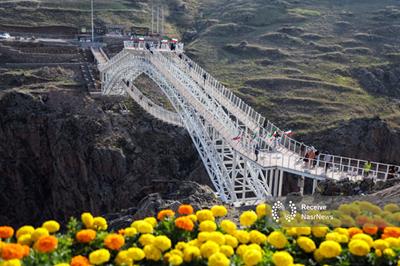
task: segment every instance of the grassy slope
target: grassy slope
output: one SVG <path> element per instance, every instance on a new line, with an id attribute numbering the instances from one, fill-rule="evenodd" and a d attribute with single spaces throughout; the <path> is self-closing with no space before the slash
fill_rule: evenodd
<path id="1" fill-rule="evenodd" d="M 238 93 L 272 121 L 276 121 L 278 125 L 305 133 L 333 127 L 340 121 L 352 118 L 370 117 L 376 115 L 387 116 L 398 125 L 400 113 L 392 99 L 383 95 L 372 95 L 359 85 L 358 81 L 345 73 L 352 68 L 380 65 L 389 63 L 389 59 L 385 56 L 384 45 L 394 45 L 398 42 L 397 35 L 387 36 L 378 41 L 367 40 L 365 36 L 385 25 L 400 24 L 397 17 L 384 17 L 375 12 L 389 6 L 399 4 L 396 0 L 368 1 L 356 0 L 352 1 L 314 0 L 301 1 L 287 0 L 253 0 L 249 1 L 235 0 L 168 0 L 167 30 L 173 34 L 195 29 L 199 34 L 187 46 L 189 52 L 219 79 Z M 37 1 L 22 1 L 11 10 L 0 6 L 0 23 L 30 25 L 69 25 L 80 26 L 88 23 L 89 1 L 67 0 L 39 0 Z M 112 1 L 96 0 L 96 15 L 98 23 L 112 23 L 129 25 L 148 25 L 150 20 L 149 11 L 149 1 L 141 0 L 118 0 Z M 244 48 L 238 45 L 243 41 L 247 42 Z M 303 82 L 310 79 L 318 80 L 315 82 Z"/>

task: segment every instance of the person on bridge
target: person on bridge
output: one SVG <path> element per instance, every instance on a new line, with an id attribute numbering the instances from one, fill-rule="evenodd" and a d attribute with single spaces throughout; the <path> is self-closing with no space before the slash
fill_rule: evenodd
<path id="1" fill-rule="evenodd" d="M 370 171 L 371 171 L 372 167 L 372 165 L 370 161 L 368 160 L 364 165 L 363 169 L 364 171 L 364 176 L 368 177 L 366 176 L 368 176 Z"/>
<path id="2" fill-rule="evenodd" d="M 203 73 L 204 85 L 205 85 L 207 78 L 207 74 L 205 73 Z"/>
<path id="3" fill-rule="evenodd" d="M 324 169 L 325 175 L 326 175 L 328 170 L 331 166 L 332 165 L 331 163 L 332 159 L 332 155 L 328 154 L 328 152 L 325 152 L 324 161 L 325 162 Z"/>
<path id="4" fill-rule="evenodd" d="M 258 144 L 257 142 L 255 149 L 256 163 L 258 161 L 258 157 L 260 149 L 259 145 Z"/>

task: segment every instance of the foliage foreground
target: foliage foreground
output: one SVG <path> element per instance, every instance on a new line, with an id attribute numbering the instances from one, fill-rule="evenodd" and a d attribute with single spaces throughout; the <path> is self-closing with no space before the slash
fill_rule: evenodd
<path id="1" fill-rule="evenodd" d="M 367 202 L 355 202 L 342 205 L 332 213 L 337 217 L 334 224 L 324 223 L 309 225 L 302 224 L 297 216 L 291 225 L 278 225 L 271 218 L 271 207 L 266 204 L 258 204 L 255 211 L 249 210 L 240 214 L 240 225 L 226 218 L 228 211 L 224 206 L 214 206 L 210 209 L 194 211 L 191 205 L 181 205 L 176 212 L 172 210 L 161 210 L 156 217 L 150 217 L 132 222 L 130 227 L 114 232 L 109 232 L 107 221 L 101 217 L 94 217 L 89 213 L 82 214 L 80 222 L 72 217 L 66 229 L 60 230 L 60 225 L 55 221 L 46 221 L 41 227 L 23 226 L 15 232 L 13 228 L 8 226 L 0 226 L 0 266 L 39 265 L 74 266 L 97 265 L 201 265 L 221 266 L 236 265 L 275 265 L 279 266 L 302 265 L 400 265 L 400 207 L 394 204 L 387 205 L 384 209 Z"/>

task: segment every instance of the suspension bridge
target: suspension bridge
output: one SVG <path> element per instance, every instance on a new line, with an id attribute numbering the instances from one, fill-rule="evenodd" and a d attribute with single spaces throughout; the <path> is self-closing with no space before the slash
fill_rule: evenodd
<path id="1" fill-rule="evenodd" d="M 312 191 L 314 192 L 318 181 L 328 179 L 341 180 L 345 178 L 352 180 L 359 180 L 366 178 L 385 181 L 390 175 L 391 165 L 371 161 L 369 171 L 364 167 L 367 161 L 339 156 L 321 154 L 316 158 L 304 162 L 305 151 L 311 148 L 290 137 L 226 88 L 184 53 L 183 46 L 177 45 L 176 49 L 171 50 L 168 44 L 160 42 L 150 48 L 143 42 L 125 41 L 123 50 L 110 59 L 100 48 L 92 48 L 92 52 L 98 64 L 101 79 L 103 95 L 128 95 L 151 115 L 167 123 L 183 127 L 188 131 L 220 198 L 227 203 L 235 203 L 264 200 L 269 197 L 280 197 L 289 175 L 297 177 L 304 182 L 305 177 L 312 180 Z M 155 82 L 172 104 L 176 112 L 166 110 L 149 99 L 134 85 L 135 78 L 144 73 Z M 278 138 L 273 137 L 277 132 L 281 136 Z"/>

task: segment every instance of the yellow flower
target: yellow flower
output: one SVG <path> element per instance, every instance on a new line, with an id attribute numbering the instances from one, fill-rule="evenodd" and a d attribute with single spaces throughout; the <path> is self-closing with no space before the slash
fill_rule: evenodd
<path id="1" fill-rule="evenodd" d="M 313 252 L 316 248 L 316 246 L 313 240 L 307 237 L 300 237 L 297 239 L 297 243 L 300 248 L 307 253 L 309 253 Z"/>
<path id="2" fill-rule="evenodd" d="M 383 254 L 386 256 L 391 257 L 395 257 L 396 255 L 396 253 L 392 250 L 394 249 L 388 248 L 387 248 L 383 250 Z"/>
<path id="3" fill-rule="evenodd" d="M 349 250 L 351 254 L 358 256 L 366 256 L 370 251 L 370 247 L 367 242 L 364 241 L 360 239 L 353 239 L 355 240 L 351 240 L 348 246 L 349 246 Z"/>
<path id="4" fill-rule="evenodd" d="M 208 261 L 208 265 L 211 266 L 228 266 L 230 265 L 230 261 L 223 253 L 217 252 L 216 252 L 209 257 Z"/>
<path id="5" fill-rule="evenodd" d="M 143 249 L 145 256 L 147 260 L 159 261 L 161 259 L 162 255 L 161 251 L 156 247 L 153 245 L 146 245 Z"/>
<path id="6" fill-rule="evenodd" d="M 33 226 L 23 226 L 17 230 L 16 235 L 17 238 L 20 238 L 20 236 L 27 234 L 31 235 L 35 230 Z"/>
<path id="7" fill-rule="evenodd" d="M 377 257 L 381 257 L 382 255 L 382 250 L 377 249 L 376 248 L 375 253 Z"/>
<path id="8" fill-rule="evenodd" d="M 328 240 L 321 243 L 319 249 L 324 258 L 333 258 L 339 256 L 342 250 L 340 244 L 334 241 Z"/>
<path id="9" fill-rule="evenodd" d="M 21 264 L 20 260 L 16 259 L 10 259 L 12 260 L 8 260 L 0 263 L 1 266 L 21 266 Z"/>
<path id="10" fill-rule="evenodd" d="M 50 233 L 54 233 L 58 231 L 59 231 L 60 227 L 60 224 L 57 222 L 53 220 L 49 220 L 51 221 L 45 221 L 47 222 L 43 223 L 42 227 L 47 229 L 49 232 Z"/>
<path id="11" fill-rule="evenodd" d="M 87 213 L 83 213 L 81 216 L 82 223 L 84 224 L 86 228 L 91 229 L 92 229 L 94 221 L 94 219 L 91 213 L 85 212 Z"/>
<path id="12" fill-rule="evenodd" d="M 49 233 L 47 229 L 43 228 L 37 228 L 32 234 L 31 238 L 33 241 L 37 241 L 40 238 L 45 236 L 49 236 Z"/>
<path id="13" fill-rule="evenodd" d="M 201 254 L 203 257 L 208 258 L 213 254 L 219 252 L 219 245 L 216 243 L 212 241 L 207 241 L 206 243 L 202 244 L 200 248 Z"/>
<path id="14" fill-rule="evenodd" d="M 137 232 L 136 228 L 130 227 L 128 229 L 127 227 L 124 231 L 124 235 L 127 237 L 132 237 L 136 235 L 137 233 Z"/>
<path id="15" fill-rule="evenodd" d="M 196 239 L 190 241 L 189 240 L 188 245 L 198 247 L 199 248 L 200 247 L 202 243 Z"/>
<path id="16" fill-rule="evenodd" d="M 320 249 L 316 249 L 313 254 L 314 259 L 318 262 L 321 262 L 324 258 L 324 257 Z"/>
<path id="17" fill-rule="evenodd" d="M 331 232 L 327 234 L 326 235 L 325 239 L 328 240 L 334 241 L 340 243 L 346 243 L 348 239 L 347 238 L 345 235 L 342 235 L 336 232 Z"/>
<path id="18" fill-rule="evenodd" d="M 234 235 L 240 243 L 245 244 L 247 244 L 250 240 L 250 236 L 248 232 L 243 230 L 237 230 Z"/>
<path id="19" fill-rule="evenodd" d="M 175 245 L 175 249 L 176 249 L 183 251 L 187 246 L 188 248 L 188 244 L 185 242 L 179 242 Z"/>
<path id="20" fill-rule="evenodd" d="M 316 226 L 311 228 L 312 232 L 315 237 L 320 238 L 324 237 L 327 233 L 329 229 L 328 227 L 324 226 Z"/>
<path id="21" fill-rule="evenodd" d="M 226 244 L 225 243 L 225 236 L 220 232 L 211 232 L 209 235 L 208 241 L 209 240 L 214 241 L 216 243 L 220 245 Z"/>
<path id="22" fill-rule="evenodd" d="M 137 261 L 143 260 L 145 256 L 145 254 L 143 250 L 139 248 L 133 247 L 128 249 L 128 255 L 132 260 Z"/>
<path id="23" fill-rule="evenodd" d="M 144 234 L 142 235 L 141 235 L 139 239 L 139 243 L 143 246 L 154 244 L 153 243 L 155 239 L 155 236 L 151 234 Z"/>
<path id="24" fill-rule="evenodd" d="M 240 217 L 240 224 L 243 226 L 248 227 L 254 224 L 257 220 L 257 214 L 253 211 L 246 211 L 242 213 Z"/>
<path id="25" fill-rule="evenodd" d="M 181 256 L 173 254 L 173 255 L 170 256 L 168 260 L 169 264 L 174 266 L 179 265 L 183 263 L 183 260 Z"/>
<path id="26" fill-rule="evenodd" d="M 382 251 L 383 250 L 390 247 L 389 243 L 387 241 L 380 239 L 374 241 L 373 246 L 374 248 Z"/>
<path id="27" fill-rule="evenodd" d="M 262 254 L 261 251 L 254 249 L 247 249 L 243 256 L 243 260 L 246 266 L 251 266 L 256 265 L 260 262 L 262 258 Z"/>
<path id="28" fill-rule="evenodd" d="M 288 242 L 285 236 L 282 232 L 278 231 L 273 231 L 268 237 L 268 243 L 275 247 L 275 248 L 279 249 L 283 249 Z"/>
<path id="29" fill-rule="evenodd" d="M 261 252 L 262 250 L 261 246 L 257 244 L 251 244 L 247 246 L 247 249 L 253 249 L 257 250 Z"/>
<path id="30" fill-rule="evenodd" d="M 199 240 L 197 241 L 203 242 L 207 242 L 205 241 L 209 240 L 210 234 L 210 232 L 200 232 L 198 235 L 197 239 Z"/>
<path id="31" fill-rule="evenodd" d="M 305 235 L 310 235 L 311 233 L 311 228 L 309 227 L 296 227 L 296 233 L 298 236 Z"/>
<path id="32" fill-rule="evenodd" d="M 385 240 L 389 245 L 392 248 L 399 248 L 400 246 L 400 239 L 392 237 L 387 237 L 389 238 L 385 238 Z"/>
<path id="33" fill-rule="evenodd" d="M 279 252 L 275 252 L 272 257 L 272 262 L 277 266 L 289 266 L 293 264 L 293 258 L 288 252 L 284 251 L 277 251 Z"/>
<path id="34" fill-rule="evenodd" d="M 221 227 L 224 232 L 232 235 L 235 231 L 236 231 L 237 227 L 235 223 L 229 220 L 222 220 L 220 224 Z"/>
<path id="35" fill-rule="evenodd" d="M 17 242 L 22 245 L 28 245 L 28 246 L 33 243 L 32 236 L 29 234 L 25 234 L 21 235 L 18 239 Z"/>
<path id="36" fill-rule="evenodd" d="M 259 244 L 263 244 L 267 241 L 267 237 L 262 233 L 256 230 L 253 230 L 249 232 L 250 240 L 253 243 Z"/>
<path id="37" fill-rule="evenodd" d="M 186 216 L 194 222 L 197 222 L 197 216 L 195 214 L 191 214 L 191 215 Z"/>
<path id="38" fill-rule="evenodd" d="M 148 217 L 144 219 L 144 221 L 152 225 L 153 228 L 157 226 L 157 222 L 158 223 L 156 218 L 154 217 Z"/>
<path id="39" fill-rule="evenodd" d="M 258 217 L 261 218 L 265 216 L 270 216 L 271 214 L 271 207 L 267 204 L 259 204 L 256 208 L 256 212 Z"/>
<path id="40" fill-rule="evenodd" d="M 213 221 L 206 220 L 206 221 L 201 222 L 199 226 L 199 230 L 202 232 L 212 232 L 216 230 L 217 228 L 217 226 L 215 222 Z"/>
<path id="41" fill-rule="evenodd" d="M 90 263 L 96 265 L 100 265 L 104 263 L 109 261 L 110 259 L 111 254 L 110 253 L 107 249 L 100 249 L 95 251 L 94 251 L 89 254 L 89 259 Z"/>
<path id="42" fill-rule="evenodd" d="M 247 245 L 243 244 L 241 246 L 240 244 L 236 250 L 236 254 L 240 256 L 243 256 L 246 251 L 247 251 L 248 247 Z"/>
<path id="43" fill-rule="evenodd" d="M 95 217 L 93 220 L 93 227 L 97 230 L 107 230 L 108 226 L 107 221 L 102 217 Z"/>
<path id="44" fill-rule="evenodd" d="M 116 264 L 119 265 L 125 265 L 125 266 L 129 265 L 133 265 L 133 261 L 131 257 L 129 257 L 129 254 L 127 250 L 123 250 L 125 251 L 120 251 L 117 255 L 115 259 Z"/>
<path id="45" fill-rule="evenodd" d="M 200 210 L 196 212 L 197 220 L 200 222 L 208 220 L 213 221 L 216 219 L 214 217 L 212 211 L 206 209 L 204 210 Z"/>
<path id="46" fill-rule="evenodd" d="M 211 212 L 213 213 L 214 217 L 222 217 L 227 215 L 227 210 L 224 206 L 220 205 L 216 205 L 211 208 Z"/>
<path id="47" fill-rule="evenodd" d="M 70 266 L 70 264 L 68 263 L 59 263 L 57 264 L 53 265 L 55 266 Z"/>
<path id="48" fill-rule="evenodd" d="M 138 232 L 144 234 L 149 233 L 153 233 L 153 228 L 151 224 L 142 220 L 141 220 L 133 223 L 134 226 L 133 227 L 137 229 Z"/>
<path id="49" fill-rule="evenodd" d="M 195 259 L 199 258 L 201 255 L 200 249 L 197 247 L 193 246 L 189 246 L 184 249 L 184 254 L 183 258 L 185 262 L 190 262 Z"/>
<path id="50" fill-rule="evenodd" d="M 228 257 L 232 256 L 234 253 L 234 251 L 232 247 L 228 245 L 221 245 L 220 248 L 220 252 L 227 256 Z"/>
<path id="51" fill-rule="evenodd" d="M 171 240 L 167 237 L 162 235 L 160 236 L 155 237 L 153 244 L 156 247 L 160 250 L 164 252 L 165 251 L 171 248 Z"/>
<path id="52" fill-rule="evenodd" d="M 225 241 L 226 245 L 228 245 L 232 247 L 232 248 L 236 248 L 238 245 L 238 239 L 237 241 L 236 237 L 229 235 L 225 235 Z"/>
<path id="53" fill-rule="evenodd" d="M 351 240 L 359 239 L 364 241 L 370 246 L 368 247 L 372 247 L 374 242 L 373 238 L 370 236 L 366 234 L 362 233 L 358 234 L 357 234 L 353 236 Z"/>

